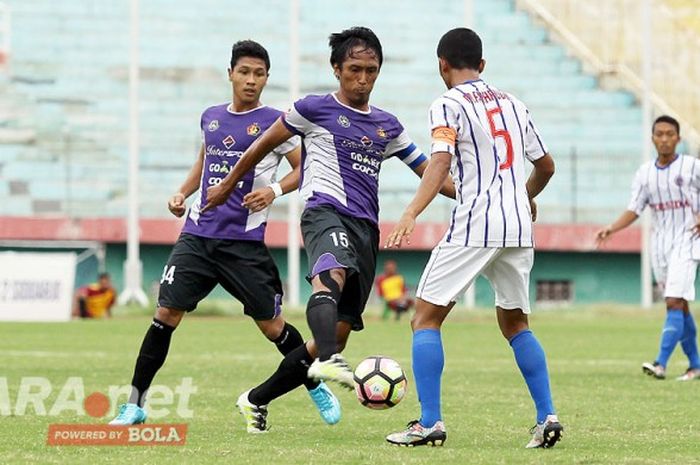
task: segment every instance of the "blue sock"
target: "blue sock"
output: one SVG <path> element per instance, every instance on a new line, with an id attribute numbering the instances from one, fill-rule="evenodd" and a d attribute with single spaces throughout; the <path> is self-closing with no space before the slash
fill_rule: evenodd
<path id="1" fill-rule="evenodd" d="M 517 364 L 525 380 L 537 411 L 536 423 L 543 423 L 548 415 L 555 414 L 549 383 L 549 379 L 545 355 L 544 351 L 539 342 L 530 330 L 523 330 L 512 337 L 509 341 L 514 353 Z"/>
<path id="2" fill-rule="evenodd" d="M 684 331 L 684 315 L 682 309 L 668 309 L 667 316 L 661 337 L 659 353 L 656 359 L 656 362 L 665 368 L 671 355 L 677 344 L 683 335 Z"/>
<path id="3" fill-rule="evenodd" d="M 437 421 L 442 420 L 440 406 L 440 391 L 441 377 L 444 364 L 444 356 L 440 331 L 435 329 L 422 329 L 414 332 L 412 349 L 413 369 L 418 395 L 421 406 L 421 413 L 420 424 L 425 427 L 432 427 Z"/>
<path id="4" fill-rule="evenodd" d="M 697 339 L 697 331 L 695 322 L 692 313 L 684 313 L 684 329 L 683 336 L 680 342 L 683 350 L 689 361 L 689 367 L 695 369 L 700 369 L 700 356 L 698 352 Z"/>

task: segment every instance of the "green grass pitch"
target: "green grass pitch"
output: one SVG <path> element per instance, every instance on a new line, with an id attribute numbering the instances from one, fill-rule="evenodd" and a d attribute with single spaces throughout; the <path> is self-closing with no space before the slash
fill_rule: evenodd
<path id="1" fill-rule="evenodd" d="M 234 405 L 238 394 L 265 378 L 279 364 L 280 356 L 248 319 L 238 316 L 188 316 L 174 335 L 168 359 L 154 383 L 175 387 L 183 377 L 191 377 L 198 390 L 189 403 L 195 417 L 185 420 L 190 427 L 185 447 L 51 447 L 46 445 L 47 428 L 50 423 L 105 422 L 88 416 L 41 416 L 35 414 L 0 416 L 0 463 L 74 464 L 131 463 L 142 465 L 164 463 L 211 464 L 489 464 L 699 464 L 700 421 L 699 416 L 700 382 L 679 383 L 671 379 L 685 370 L 685 361 L 678 347 L 669 367 L 670 380 L 657 381 L 643 375 L 639 365 L 655 356 L 664 310 L 645 311 L 633 309 L 582 308 L 540 311 L 531 318 L 531 325 L 547 351 L 555 404 L 565 429 L 563 440 L 551 450 L 524 450 L 534 418 L 534 409 L 509 347 L 498 332 L 493 312 L 484 310 L 452 314 L 443 331 L 446 359 L 443 381 L 443 413 L 449 436 L 444 448 L 397 448 L 384 443 L 384 436 L 417 417 L 419 410 L 410 367 L 410 334 L 407 318 L 399 323 L 367 317 L 365 332 L 353 334 L 345 354 L 353 365 L 368 355 L 381 354 L 396 358 L 408 373 L 409 391 L 401 405 L 386 411 L 374 411 L 361 407 L 352 393 L 333 388 L 343 404 L 343 419 L 337 426 L 325 426 L 303 390 L 298 390 L 270 405 L 270 433 L 265 435 L 248 435 Z M 78 321 L 62 324 L 0 323 L 0 378 L 6 377 L 13 406 L 21 377 L 46 376 L 55 387 L 47 403 L 48 409 L 68 376 L 83 377 L 86 394 L 106 390 L 108 385 L 129 384 L 138 347 L 151 317 L 131 314 L 108 321 Z M 306 336 L 309 332 L 302 314 L 294 314 L 291 319 Z M 184 422 L 172 415 L 157 422 Z"/>

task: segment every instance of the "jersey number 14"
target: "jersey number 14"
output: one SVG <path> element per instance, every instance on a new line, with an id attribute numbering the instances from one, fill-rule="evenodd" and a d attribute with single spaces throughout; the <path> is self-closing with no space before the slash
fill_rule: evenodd
<path id="1" fill-rule="evenodd" d="M 173 265 L 169 267 L 165 264 L 162 276 L 160 281 L 160 285 L 167 281 L 169 285 L 173 284 L 174 280 L 174 276 L 176 265 Z"/>

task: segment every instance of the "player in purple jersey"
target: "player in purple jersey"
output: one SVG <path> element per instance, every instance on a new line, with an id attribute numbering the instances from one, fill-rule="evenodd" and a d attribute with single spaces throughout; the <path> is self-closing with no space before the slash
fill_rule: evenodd
<path id="1" fill-rule="evenodd" d="M 177 218 L 185 215 L 185 199 L 199 190 L 200 194 L 190 208 L 184 227 L 163 271 L 155 316 L 142 344 L 136 363 L 132 384 L 132 391 L 127 403 L 121 406 L 119 415 L 109 424 L 124 425 L 142 423 L 147 417 L 143 407 L 148 388 L 166 358 L 172 334 L 186 313 L 194 310 L 199 302 L 218 284 L 244 304 L 244 313 L 252 317 L 261 331 L 283 355 L 304 344 L 303 338 L 295 327 L 285 321 L 281 314 L 282 287 L 278 271 L 263 241 L 269 206 L 275 197 L 291 191 L 298 185 L 300 152 L 297 141 L 290 141 L 264 155 L 264 160 L 254 169 L 246 170 L 227 202 L 216 211 L 202 212 L 199 205 L 206 203 L 206 186 L 217 185 L 238 162 L 242 153 L 276 121 L 282 113 L 261 103 L 260 96 L 267 81 L 270 64 L 267 52 L 260 44 L 248 40 L 234 43 L 228 74 L 233 93 L 232 103 L 209 107 L 201 117 L 202 144 L 199 154 L 180 190 L 169 199 L 168 208 Z M 323 419 L 331 425 L 340 419 L 339 403 L 325 384 L 307 379 L 305 384 Z M 277 184 L 275 179 L 278 166 L 284 156 L 294 169 Z M 256 431 L 266 431 L 266 424 L 258 422 L 255 426 Z"/>
<path id="2" fill-rule="evenodd" d="M 209 202 L 204 210 L 224 204 L 242 175 L 258 163 L 268 152 L 297 134 L 303 137 L 301 194 L 305 204 L 301 227 L 309 262 L 308 276 L 313 292 L 307 304 L 307 320 L 313 334 L 313 340 L 288 354 L 273 375 L 260 386 L 240 395 L 239 405 L 256 406 L 262 410 L 261 421 L 265 421 L 267 404 L 311 378 L 333 380 L 348 388 L 353 386 L 352 370 L 340 354 L 346 344 L 351 331 L 363 329 L 362 314 L 374 280 L 379 236 L 378 225 L 378 176 L 382 161 L 395 155 L 421 177 L 429 161 L 412 142 L 395 116 L 369 104 L 369 98 L 382 64 L 382 47 L 376 35 L 368 28 L 356 27 L 330 36 L 331 64 L 340 89 L 328 95 L 311 95 L 301 99 L 257 141 L 248 149 L 239 163 L 221 184 L 208 189 Z M 454 198 L 454 185 L 448 180 L 442 192 Z"/>

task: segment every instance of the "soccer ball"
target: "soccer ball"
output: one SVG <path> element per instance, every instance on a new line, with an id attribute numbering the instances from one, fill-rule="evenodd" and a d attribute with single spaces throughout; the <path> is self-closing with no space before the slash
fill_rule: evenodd
<path id="1" fill-rule="evenodd" d="M 387 409 L 393 407 L 401 401 L 406 393 L 407 381 L 404 372 L 396 360 L 381 356 L 371 356 L 359 363 L 354 372 L 355 389 L 358 400 L 363 406 L 373 409 Z"/>

